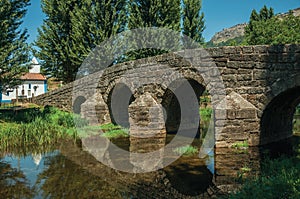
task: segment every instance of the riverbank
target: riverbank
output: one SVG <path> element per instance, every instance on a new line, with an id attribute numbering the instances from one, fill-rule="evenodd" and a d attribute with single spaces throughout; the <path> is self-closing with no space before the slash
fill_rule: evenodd
<path id="1" fill-rule="evenodd" d="M 260 175 L 253 177 L 248 178 L 243 180 L 243 184 L 242 188 L 235 193 L 233 193 L 223 198 L 238 199 L 243 199 L 262 198 L 266 199 L 283 198 L 290 198 L 288 199 L 300 198 L 300 158 L 299 154 L 298 157 L 292 157 L 282 156 L 278 158 L 272 160 L 268 159 L 263 162 Z"/>
<path id="2" fill-rule="evenodd" d="M 51 107 L 39 108 L 41 107 L 34 107 L 32 108 L 18 108 L 18 110 L 13 108 L 8 110 L 1 110 L 0 115 L 0 150 L 8 150 L 9 148 L 24 147 L 28 147 L 30 146 L 35 147 L 48 145 L 52 145 L 58 142 L 62 139 L 77 139 L 77 132 L 75 127 L 81 127 L 87 125 L 87 121 L 71 113 L 60 111 L 59 109 Z"/>

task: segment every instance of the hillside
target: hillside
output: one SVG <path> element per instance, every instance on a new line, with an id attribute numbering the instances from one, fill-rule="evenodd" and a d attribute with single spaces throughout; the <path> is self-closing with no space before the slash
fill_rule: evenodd
<path id="1" fill-rule="evenodd" d="M 238 24 L 229 28 L 226 28 L 221 31 L 216 33 L 208 43 L 209 43 L 209 46 L 216 46 L 229 43 L 228 41 L 241 40 L 241 38 L 243 38 L 245 30 L 244 32 L 244 30 L 247 25 L 247 23 L 242 23 L 244 24 Z M 300 8 L 297 8 L 293 10 L 292 11 L 294 15 L 295 16 L 300 16 Z M 287 15 L 289 13 L 281 13 L 279 14 L 276 15 L 281 18 Z"/>

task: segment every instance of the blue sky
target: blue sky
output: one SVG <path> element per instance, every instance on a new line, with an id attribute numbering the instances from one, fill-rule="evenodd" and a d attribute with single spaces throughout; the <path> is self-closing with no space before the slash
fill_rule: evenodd
<path id="1" fill-rule="evenodd" d="M 221 31 L 223 28 L 227 28 L 237 24 L 242 23 L 249 21 L 250 14 L 253 9 L 259 10 L 265 5 L 270 6 L 274 8 L 275 13 L 283 13 L 296 8 L 300 7 L 300 0 L 202 0 L 202 10 L 205 16 L 205 22 L 206 28 L 203 34 L 206 41 L 209 41 L 213 35 L 217 32 Z M 28 8 L 28 11 L 23 23 L 22 27 L 27 28 L 30 36 L 28 40 L 29 43 L 33 42 L 37 36 L 37 28 L 41 26 L 45 17 L 41 9 L 40 0 L 31 0 L 31 4 Z"/>

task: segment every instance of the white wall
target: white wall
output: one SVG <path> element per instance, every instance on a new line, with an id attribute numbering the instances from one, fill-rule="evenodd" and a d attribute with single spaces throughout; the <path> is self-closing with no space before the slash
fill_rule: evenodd
<path id="1" fill-rule="evenodd" d="M 7 102 L 13 99 L 16 99 L 16 95 L 18 92 L 18 96 L 26 96 L 26 98 L 31 98 L 33 93 L 35 97 L 36 96 L 37 96 L 45 93 L 46 91 L 47 84 L 44 83 L 44 81 L 23 81 L 25 82 L 16 89 L 10 90 L 13 92 L 9 92 L 8 96 L 7 93 L 2 93 L 2 102 Z M 34 89 L 36 86 L 36 90 Z M 23 94 L 22 92 L 23 89 Z"/>
<path id="2" fill-rule="evenodd" d="M 29 69 L 29 73 L 40 73 L 40 65 L 31 65 L 31 68 Z"/>

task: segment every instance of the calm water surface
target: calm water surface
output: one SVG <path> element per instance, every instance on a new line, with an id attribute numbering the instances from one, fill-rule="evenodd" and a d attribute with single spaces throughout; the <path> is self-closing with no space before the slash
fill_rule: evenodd
<path id="1" fill-rule="evenodd" d="M 203 159 L 201 159 L 196 155 L 189 157 L 182 157 L 167 167 L 159 171 L 141 174 L 131 174 L 117 171 L 106 166 L 97 161 L 94 157 L 82 149 L 81 145 L 66 141 L 51 149 L 35 151 L 24 150 L 4 152 L 0 153 L 0 198 L 115 198 L 208 198 L 219 194 L 234 187 L 239 185 L 237 180 L 239 176 L 247 167 L 247 173 L 242 174 L 250 175 L 259 171 L 261 160 L 265 157 L 276 157 L 282 154 L 292 155 L 299 149 L 300 137 L 294 137 L 288 140 L 261 148 L 250 148 L 246 150 L 226 149 L 218 149 L 213 152 Z M 129 141 L 125 139 L 114 140 L 114 143 L 125 149 L 129 149 Z M 167 138 L 172 140 L 172 135 Z M 198 145 L 197 140 L 194 145 Z"/>

